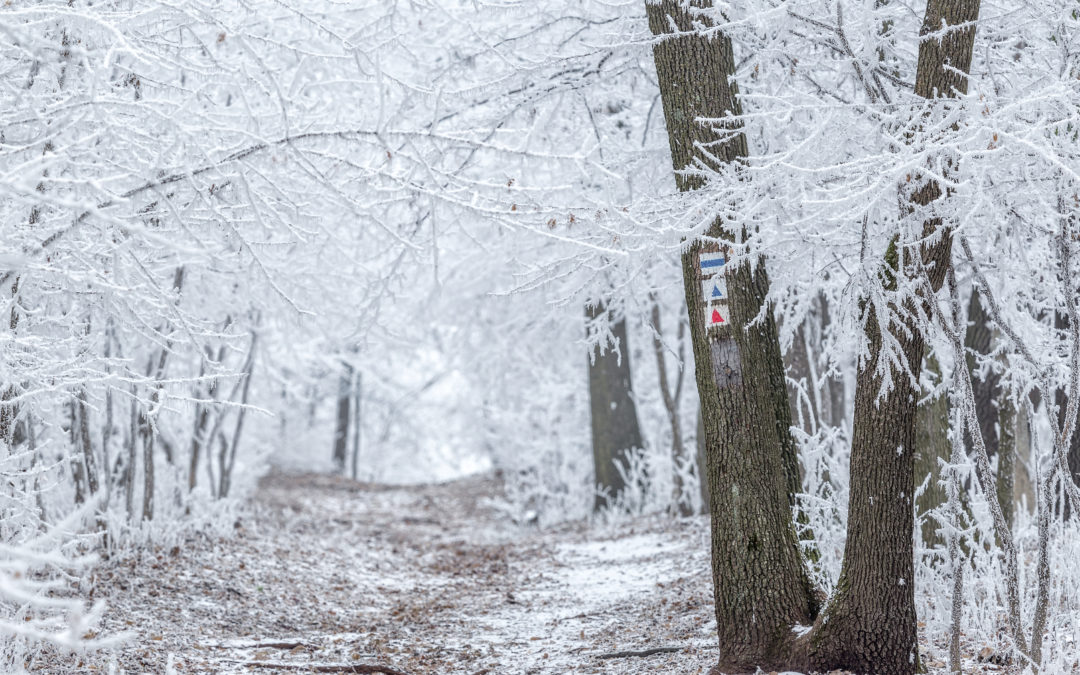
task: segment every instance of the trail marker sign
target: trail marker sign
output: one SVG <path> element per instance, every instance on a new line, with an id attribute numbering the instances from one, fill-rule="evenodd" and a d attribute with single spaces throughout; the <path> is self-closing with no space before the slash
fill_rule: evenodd
<path id="1" fill-rule="evenodd" d="M 706 328 L 723 326 L 730 322 L 730 309 L 728 304 L 726 278 L 724 267 L 727 261 L 727 253 L 720 251 L 703 251 L 698 253 L 698 262 L 702 285 L 702 302 L 704 314 L 704 322 Z"/>
<path id="2" fill-rule="evenodd" d="M 702 290 L 703 298 L 706 303 L 714 301 L 722 300 L 726 301 L 727 297 L 726 281 L 722 275 L 714 275 L 709 278 L 703 279 L 702 284 Z"/>
<path id="3" fill-rule="evenodd" d="M 699 255 L 699 264 L 703 274 L 708 274 L 719 271 L 726 263 L 726 254 L 722 252 L 701 252 Z"/>
<path id="4" fill-rule="evenodd" d="M 730 322 L 730 312 L 729 307 L 725 304 L 719 304 L 712 306 L 708 306 L 704 308 L 704 315 L 706 328 L 725 325 Z"/>

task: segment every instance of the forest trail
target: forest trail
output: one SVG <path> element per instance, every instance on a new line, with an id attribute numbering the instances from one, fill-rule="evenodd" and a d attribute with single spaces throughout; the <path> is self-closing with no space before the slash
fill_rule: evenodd
<path id="1" fill-rule="evenodd" d="M 607 526 L 578 523 L 542 530 L 514 525 L 494 505 L 500 486 L 490 475 L 435 485 L 396 487 L 360 483 L 327 475 L 274 473 L 263 479 L 250 509 L 238 519 L 235 537 L 195 535 L 176 547 L 103 562 L 94 573 L 94 599 L 108 603 L 101 634 L 129 631 L 129 640 L 111 652 L 51 658 L 28 664 L 31 672 L 218 673 L 375 672 L 343 669 L 345 665 L 380 664 L 411 675 L 531 673 L 705 673 L 716 657 L 705 520 L 646 516 Z M 681 650 L 642 657 L 600 658 L 604 654 L 675 646 Z"/>

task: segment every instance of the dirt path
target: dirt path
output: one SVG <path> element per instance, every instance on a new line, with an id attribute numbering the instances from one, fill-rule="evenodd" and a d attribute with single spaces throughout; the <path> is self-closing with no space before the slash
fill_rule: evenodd
<path id="1" fill-rule="evenodd" d="M 322 667 L 350 664 L 382 664 L 412 675 L 452 673 L 704 673 L 716 655 L 707 561 L 707 527 L 702 519 L 639 518 L 613 527 L 574 525 L 543 531 L 514 526 L 489 505 L 499 487 L 489 476 L 440 485 L 400 488 L 357 483 L 331 476 L 274 474 L 264 480 L 250 511 L 231 538 L 193 537 L 178 547 L 105 563 L 95 572 L 94 595 L 110 607 L 101 632 L 130 631 L 132 637 L 114 652 L 43 659 L 27 665 L 32 672 L 219 673 L 330 672 Z M 643 657 L 599 658 L 604 653 L 680 646 L 680 651 Z"/>

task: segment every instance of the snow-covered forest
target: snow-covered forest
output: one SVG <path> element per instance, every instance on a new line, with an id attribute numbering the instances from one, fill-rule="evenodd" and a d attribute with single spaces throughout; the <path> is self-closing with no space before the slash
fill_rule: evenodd
<path id="1" fill-rule="evenodd" d="M 0 14 L 0 673 L 196 673 L 347 672 L 404 675 L 527 673 L 1080 673 L 1080 0 L 6 0 Z"/>

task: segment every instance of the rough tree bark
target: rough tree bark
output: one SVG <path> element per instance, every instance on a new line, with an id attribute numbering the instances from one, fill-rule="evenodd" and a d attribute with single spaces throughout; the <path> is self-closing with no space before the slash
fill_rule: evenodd
<path id="1" fill-rule="evenodd" d="M 705 429 L 702 412 L 699 405 L 697 417 L 697 430 L 695 442 L 696 450 L 696 462 L 699 480 L 699 485 L 702 508 L 702 512 L 708 514 L 710 511 L 710 494 L 707 474 Z"/>
<path id="2" fill-rule="evenodd" d="M 712 520 L 712 563 L 720 655 L 717 667 L 721 672 L 785 666 L 789 663 L 794 624 L 809 624 L 816 616 L 818 604 L 801 558 L 790 507 L 799 488 L 796 450 L 790 434 L 791 417 L 776 326 L 771 308 L 766 308 L 763 320 L 748 326 L 764 305 L 769 283 L 763 261 L 744 260 L 716 272 L 726 283 L 729 319 L 725 325 L 706 326 L 700 254 L 720 250 L 720 243 L 734 238 L 716 221 L 701 241 L 693 242 L 682 256 L 683 272 L 706 448 L 706 471 Z M 746 138 L 740 133 L 722 136 L 698 118 L 718 119 L 742 113 L 735 83 L 733 45 L 724 33 L 696 34 L 694 23 L 704 19 L 693 15 L 677 0 L 646 3 L 650 30 L 662 38 L 653 48 L 676 180 L 680 191 L 700 188 L 702 179 L 681 172 L 696 163 L 712 164 L 699 148 L 708 144 L 710 155 L 725 163 L 746 156 Z"/>
<path id="3" fill-rule="evenodd" d="M 627 486 L 617 467 L 625 464 L 628 452 L 644 447 L 633 397 L 627 335 L 625 319 L 612 323 L 611 331 L 618 345 L 602 350 L 596 347 L 590 356 L 588 370 L 591 416 L 592 444 L 597 492 L 594 504 L 595 509 L 603 508 L 618 499 Z M 586 307 L 587 319 L 593 321 L 603 316 L 607 310 L 601 305 Z"/>

